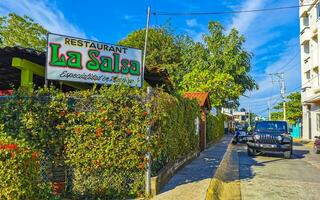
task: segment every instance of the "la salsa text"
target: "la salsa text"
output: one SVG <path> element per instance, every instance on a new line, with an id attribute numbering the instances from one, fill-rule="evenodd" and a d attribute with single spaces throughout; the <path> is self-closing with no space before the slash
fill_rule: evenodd
<path id="1" fill-rule="evenodd" d="M 108 56 L 100 56 L 100 51 L 91 48 L 88 52 L 89 59 L 86 63 L 86 68 L 91 71 L 95 71 L 99 70 L 103 72 L 112 73 L 118 73 L 136 75 L 140 75 L 140 62 L 133 60 L 126 59 L 124 58 L 120 59 L 120 54 L 114 52 L 112 57 Z M 49 60 L 49 65 L 56 67 L 66 67 L 76 69 L 83 69 L 82 62 L 82 55 L 80 52 L 72 51 L 68 51 L 64 54 L 60 53 L 61 45 L 56 43 L 50 43 L 49 46 L 51 54 Z"/>

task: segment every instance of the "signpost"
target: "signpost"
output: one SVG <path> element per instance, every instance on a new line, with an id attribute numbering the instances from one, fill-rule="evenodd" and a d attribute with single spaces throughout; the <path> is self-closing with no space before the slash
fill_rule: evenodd
<path id="1" fill-rule="evenodd" d="M 52 80 L 102 84 L 113 84 L 118 79 L 123 79 L 128 81 L 131 86 L 142 87 L 143 81 L 143 73 L 144 71 L 142 63 L 142 51 L 138 49 L 108 44 L 90 40 L 54 34 L 49 33 L 48 38 L 46 72 L 46 79 Z"/>

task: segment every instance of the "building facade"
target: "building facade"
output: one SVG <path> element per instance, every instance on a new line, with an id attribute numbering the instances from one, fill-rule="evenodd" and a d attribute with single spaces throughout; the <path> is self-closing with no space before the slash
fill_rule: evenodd
<path id="1" fill-rule="evenodd" d="M 299 12 L 300 18 L 300 34 L 301 56 L 301 77 L 302 87 L 301 98 L 303 107 L 302 124 L 302 139 L 312 140 L 316 136 L 320 135 L 320 88 L 319 65 L 320 52 L 319 47 L 319 43 L 318 39 L 320 24 L 320 0 L 300 0 L 300 8 Z"/>

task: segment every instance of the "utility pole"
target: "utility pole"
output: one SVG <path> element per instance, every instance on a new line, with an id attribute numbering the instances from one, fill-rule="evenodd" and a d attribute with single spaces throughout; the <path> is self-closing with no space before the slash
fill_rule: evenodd
<path id="1" fill-rule="evenodd" d="M 285 97 L 285 86 L 284 73 L 281 73 L 281 94 L 283 101 L 283 120 L 286 121 L 286 111 L 285 104 L 286 106 Z"/>
<path id="2" fill-rule="evenodd" d="M 271 109 L 270 106 L 271 108 L 270 104 L 270 100 L 268 100 L 268 119 L 271 120 Z"/>
<path id="3" fill-rule="evenodd" d="M 145 190 L 146 196 L 150 196 L 151 192 L 151 154 L 149 150 L 148 150 L 146 154 L 147 164 L 145 176 L 146 177 L 145 182 Z M 150 17 L 150 6 L 148 6 L 147 15 L 146 27 L 145 40 L 144 50 L 143 59 L 143 69 L 145 69 L 146 54 L 147 50 L 148 36 L 149 25 Z M 151 126 L 149 125 L 147 129 L 147 136 L 146 136 L 148 147 L 150 144 Z M 147 88 L 148 97 L 148 101 L 150 101 L 152 93 L 152 88 L 150 87 Z M 150 116 L 150 111 L 148 108 L 148 113 Z"/>
<path id="4" fill-rule="evenodd" d="M 283 102 L 283 120 L 286 121 L 286 109 L 285 105 L 286 105 L 285 99 L 286 97 L 285 92 L 286 94 L 285 89 L 286 91 L 285 84 L 284 73 L 282 72 L 280 73 L 276 73 L 268 74 L 272 77 L 272 81 L 273 83 L 277 82 L 275 83 L 280 83 L 281 89 L 281 95 Z M 277 81 L 276 79 L 274 82 L 273 77 L 276 77 Z"/>

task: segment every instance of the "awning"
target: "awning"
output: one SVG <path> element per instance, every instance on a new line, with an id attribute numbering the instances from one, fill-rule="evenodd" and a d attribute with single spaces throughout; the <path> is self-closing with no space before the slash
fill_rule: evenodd
<path id="1" fill-rule="evenodd" d="M 309 98 L 302 103 L 306 104 L 319 104 L 320 106 L 320 96 L 318 95 L 316 96 L 312 96 L 314 97 Z"/>
<path id="2" fill-rule="evenodd" d="M 208 109 L 206 110 L 211 110 L 211 106 L 209 94 L 208 92 L 188 92 L 184 94 L 184 98 L 185 97 L 189 99 L 197 99 L 199 102 L 200 107 L 205 107 Z"/>

